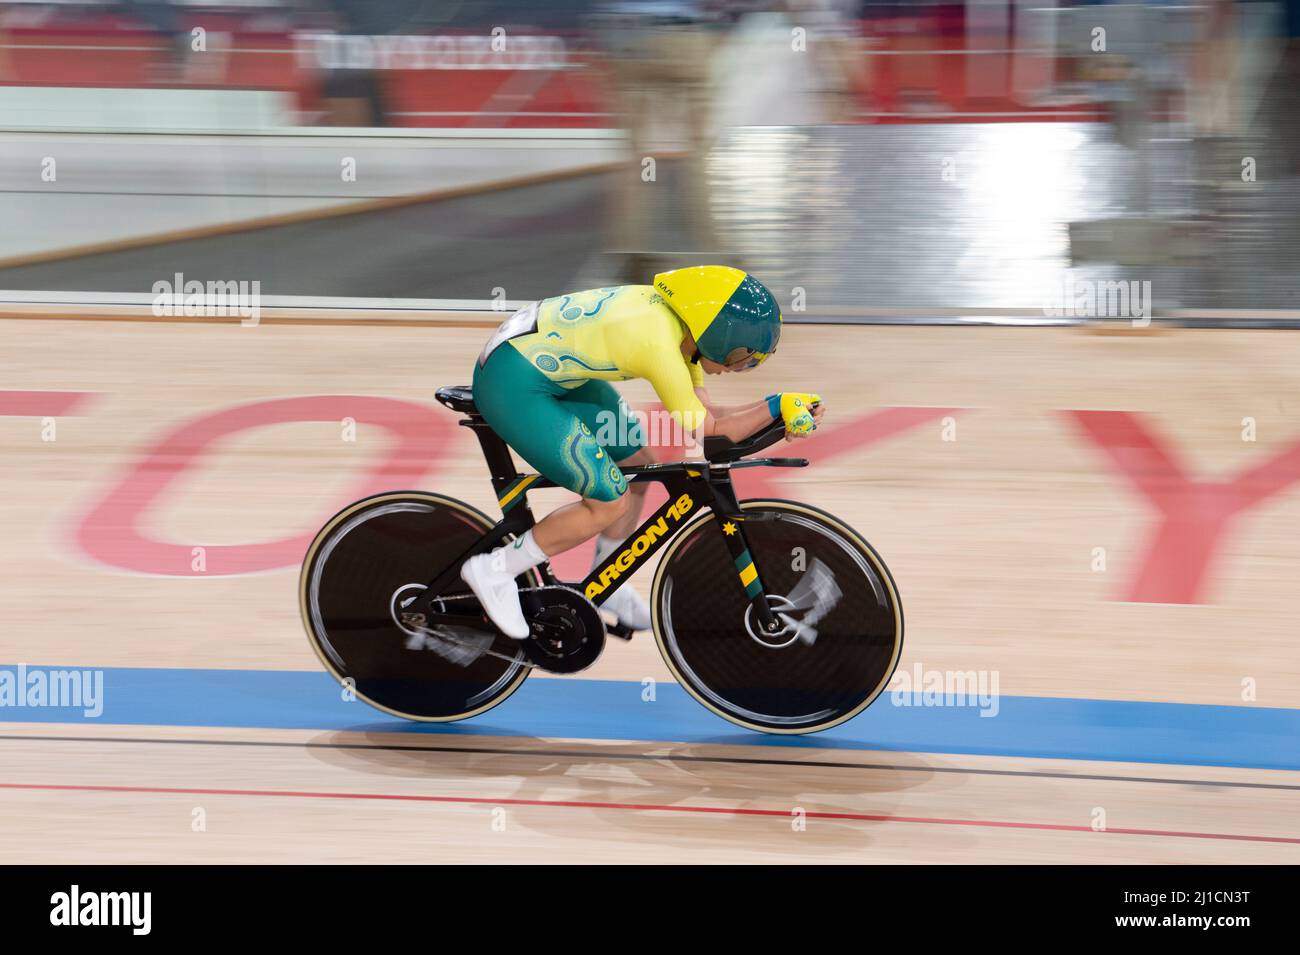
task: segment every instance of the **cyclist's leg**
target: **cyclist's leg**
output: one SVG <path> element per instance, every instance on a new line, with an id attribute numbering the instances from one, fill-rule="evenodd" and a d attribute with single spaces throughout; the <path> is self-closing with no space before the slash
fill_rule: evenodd
<path id="1" fill-rule="evenodd" d="M 598 444 L 618 465 L 636 466 L 654 463 L 654 459 L 646 447 L 645 427 L 613 386 L 608 381 L 593 379 L 563 396 L 563 401 L 595 435 Z M 603 558 L 614 545 L 621 542 L 639 525 L 648 483 L 629 484 L 629 504 L 622 516 L 603 531 L 597 541 L 597 559 Z"/>
<path id="2" fill-rule="evenodd" d="M 529 632 L 519 604 L 514 578 L 531 567 L 594 536 L 622 516 L 628 504 L 627 481 L 610 454 L 600 447 L 593 432 L 564 399 L 567 391 L 545 377 L 507 342 L 495 349 L 484 365 L 475 367 L 474 384 L 475 403 L 487 423 L 530 465 L 559 485 L 581 494 L 582 500 L 553 511 L 515 543 L 467 561 L 462 574 L 483 603 L 490 616 L 507 635 L 523 638 Z"/>
<path id="3" fill-rule="evenodd" d="M 588 499 L 609 503 L 622 497 L 628 484 L 616 462 L 616 455 L 626 456 L 637 448 L 613 443 L 608 450 L 603 448 L 592 425 L 600 426 L 602 410 L 618 414 L 617 394 L 614 402 L 593 400 L 593 393 L 583 387 L 569 391 L 549 380 L 507 342 L 497 348 L 484 366 L 475 366 L 474 401 L 487 423 L 534 469 L 559 485 Z"/>
<path id="4" fill-rule="evenodd" d="M 593 433 L 598 443 L 615 462 L 622 462 L 645 446 L 644 429 L 626 402 L 608 381 L 593 379 L 561 396 L 564 403 Z"/>
<path id="5" fill-rule="evenodd" d="M 583 500 L 548 514 L 532 531 L 533 539 L 550 557 L 588 540 L 620 517 L 627 506 L 628 479 L 575 410 L 584 408 L 567 400 L 568 392 L 541 373 L 507 342 L 491 353 L 486 365 L 474 367 L 474 402 L 487 423 L 528 463 L 560 486 L 579 494 Z"/>
<path id="6" fill-rule="evenodd" d="M 654 463 L 653 458 L 646 446 L 644 426 L 609 382 L 593 379 L 572 391 L 562 399 L 594 434 L 599 445 L 619 465 L 630 466 Z M 597 534 L 592 564 L 593 570 L 604 562 L 635 530 L 640 523 L 648 482 L 628 484 L 628 505 L 622 515 Z M 624 585 L 607 597 L 604 608 L 615 614 L 621 624 L 633 630 L 644 630 L 652 626 L 649 604 L 630 586 Z"/>

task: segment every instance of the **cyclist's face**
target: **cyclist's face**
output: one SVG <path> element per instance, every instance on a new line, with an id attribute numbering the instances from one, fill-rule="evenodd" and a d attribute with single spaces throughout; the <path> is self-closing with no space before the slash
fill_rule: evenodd
<path id="1" fill-rule="evenodd" d="M 698 361 L 705 374 L 716 375 L 726 373 L 747 371 L 762 363 L 768 357 L 767 353 L 756 352 L 747 348 L 737 348 L 732 351 L 724 362 L 717 362 L 700 355 Z M 697 346 L 693 337 L 687 331 L 681 346 L 684 357 L 693 358 L 697 353 Z"/>
<path id="2" fill-rule="evenodd" d="M 700 361 L 700 365 L 706 374 L 713 375 L 728 373 L 736 373 L 746 371 L 756 366 L 748 360 L 743 363 L 731 364 L 727 364 L 716 362 L 706 358 L 701 357 Z"/>

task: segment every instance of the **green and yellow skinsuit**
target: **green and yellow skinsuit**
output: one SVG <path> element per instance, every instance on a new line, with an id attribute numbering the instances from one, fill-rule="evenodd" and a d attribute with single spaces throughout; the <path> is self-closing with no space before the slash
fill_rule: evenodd
<path id="1" fill-rule="evenodd" d="M 624 494 L 628 484 L 617 464 L 645 446 L 644 433 L 628 407 L 609 382 L 638 378 L 648 380 L 667 411 L 679 415 L 683 429 L 693 430 L 703 423 L 706 412 L 694 389 L 703 383 L 703 370 L 683 356 L 681 349 L 686 327 L 651 286 L 636 285 L 595 289 L 543 300 L 516 313 L 498 328 L 475 364 L 473 383 L 475 402 L 484 419 L 528 464 L 552 481 L 584 497 L 607 501 Z"/>

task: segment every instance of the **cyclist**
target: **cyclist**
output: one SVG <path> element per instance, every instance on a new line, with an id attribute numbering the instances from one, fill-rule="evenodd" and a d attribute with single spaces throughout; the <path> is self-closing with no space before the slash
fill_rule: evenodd
<path id="1" fill-rule="evenodd" d="M 461 573 L 498 629 L 517 640 L 528 636 L 515 577 L 544 561 L 597 535 L 595 567 L 639 525 L 647 483 L 629 485 L 619 466 L 653 464 L 641 425 L 609 382 L 646 378 L 688 444 L 713 434 L 740 440 L 780 417 L 786 422 L 786 438 L 806 437 L 822 418 L 825 406 L 815 394 L 779 393 L 745 405 L 724 408 L 714 404 L 703 386 L 703 376 L 745 371 L 757 366 L 777 349 L 782 314 L 769 289 L 744 271 L 722 266 L 700 266 L 656 274 L 653 286 L 635 285 L 595 289 L 542 300 L 516 313 L 495 331 L 476 362 L 472 384 L 476 406 L 485 420 L 533 469 L 583 498 L 550 513 L 521 538 L 465 562 Z M 603 606 L 634 631 L 650 627 L 649 605 L 626 585 L 613 593 Z"/>

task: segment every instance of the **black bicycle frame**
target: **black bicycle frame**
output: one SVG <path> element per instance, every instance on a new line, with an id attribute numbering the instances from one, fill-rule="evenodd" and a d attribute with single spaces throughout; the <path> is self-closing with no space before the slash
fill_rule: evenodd
<path id="1" fill-rule="evenodd" d="M 668 493 L 668 501 L 647 518 L 636 530 L 580 583 L 567 583 L 599 606 L 633 574 L 640 564 L 668 541 L 703 507 L 709 507 L 718 517 L 720 532 L 735 563 L 738 583 L 745 589 L 760 628 L 778 630 L 780 624 L 772 615 L 763 591 L 761 569 L 752 558 L 744 528 L 745 517 L 736 498 L 730 468 L 758 466 L 801 467 L 809 464 L 806 459 L 788 458 L 740 459 L 744 454 L 778 441 L 785 428 L 778 420 L 764 430 L 735 445 L 725 439 L 705 439 L 706 461 L 656 464 L 622 469 L 629 483 L 659 482 Z M 474 431 L 489 467 L 493 487 L 505 517 L 448 566 L 406 610 L 427 615 L 430 621 L 458 622 L 457 616 L 432 610 L 432 600 L 460 581 L 454 570 L 467 559 L 495 548 L 509 537 L 524 534 L 537 523 L 527 499 L 527 491 L 558 486 L 540 474 L 519 474 L 506 444 L 479 415 L 471 413 L 458 423 Z M 546 584 L 561 584 L 547 561 L 540 568 Z"/>

